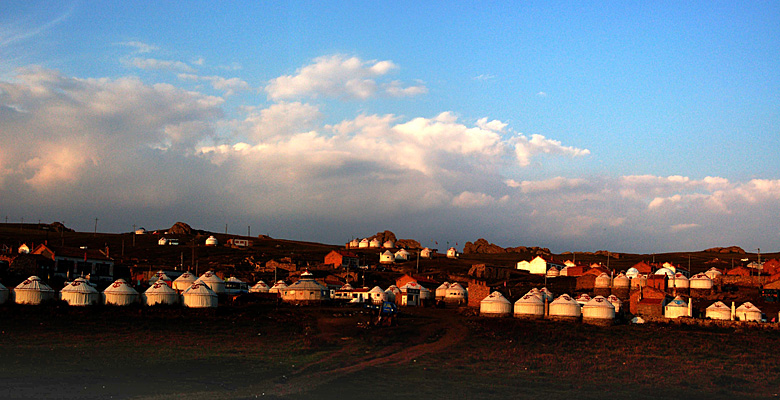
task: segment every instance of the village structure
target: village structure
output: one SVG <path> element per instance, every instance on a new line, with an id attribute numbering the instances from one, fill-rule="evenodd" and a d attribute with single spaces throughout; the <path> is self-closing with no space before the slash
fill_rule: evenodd
<path id="1" fill-rule="evenodd" d="M 740 248 L 711 249 L 715 256 L 694 266 L 667 261 L 643 260 L 627 265 L 614 253 L 552 255 L 547 249 L 529 248 L 501 249 L 482 240 L 467 244 L 461 253 L 452 245 L 443 253 L 412 240 L 399 240 L 387 230 L 371 237 L 352 239 L 343 246 L 319 246 L 315 252 L 275 251 L 287 244 L 262 236 L 255 238 L 198 232 L 179 222 L 169 230 L 149 232 L 142 228 L 128 234 L 120 249 L 109 246 L 75 246 L 53 237 L 38 243 L 6 240 L 0 248 L 0 302 L 35 305 L 59 300 L 72 306 L 145 304 L 150 306 L 162 304 L 196 308 L 226 307 L 237 301 L 262 301 L 311 306 L 340 304 L 376 308 L 378 315 L 392 316 L 405 307 L 461 308 L 479 316 L 572 321 L 605 325 L 673 320 L 697 323 L 778 325 L 780 293 L 780 260 L 748 257 Z M 146 258 L 126 257 L 128 248 L 143 241 Z M 491 254 L 501 254 L 500 262 L 482 262 Z M 267 251 L 256 251 L 262 246 L 269 246 Z"/>

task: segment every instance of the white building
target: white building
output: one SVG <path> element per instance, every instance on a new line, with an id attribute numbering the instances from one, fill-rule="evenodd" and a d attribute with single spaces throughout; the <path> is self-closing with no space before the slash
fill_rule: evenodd
<path id="1" fill-rule="evenodd" d="M 532 274 L 537 274 L 542 275 L 546 274 L 549 268 L 554 266 L 559 271 L 566 267 L 562 266 L 564 265 L 557 264 L 546 260 L 539 255 L 530 261 L 521 261 L 517 263 L 517 269 L 527 271 Z"/>

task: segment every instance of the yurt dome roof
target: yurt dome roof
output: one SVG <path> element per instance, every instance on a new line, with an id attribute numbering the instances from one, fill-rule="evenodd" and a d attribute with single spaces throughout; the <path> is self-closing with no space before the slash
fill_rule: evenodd
<path id="1" fill-rule="evenodd" d="M 667 304 L 667 307 L 686 307 L 687 309 L 687 303 L 682 297 L 678 296 L 671 301 Z"/>
<path id="2" fill-rule="evenodd" d="M 731 308 L 721 301 L 716 301 L 716 302 L 712 304 L 705 309 L 709 310 L 731 310 L 729 309 Z"/>
<path id="3" fill-rule="evenodd" d="M 339 289 L 345 291 L 350 291 L 355 289 L 348 283 L 346 283 Z"/>
<path id="4" fill-rule="evenodd" d="M 664 267 L 662 267 L 655 272 L 654 275 L 667 275 L 668 277 L 672 277 L 674 276 L 674 272 L 668 268 Z"/>
<path id="5" fill-rule="evenodd" d="M 482 300 L 481 302 L 486 303 L 504 303 L 508 305 L 512 305 L 511 304 L 500 292 L 496 291 L 494 292 L 493 292 Z"/>
<path id="6" fill-rule="evenodd" d="M 151 294 L 176 294 L 177 292 L 165 283 L 158 281 L 149 287 L 144 293 L 148 295 Z"/>
<path id="7" fill-rule="evenodd" d="M 217 297 L 217 294 L 209 288 L 206 284 L 201 281 L 196 281 L 187 289 L 183 292 L 183 295 L 188 296 L 208 296 Z"/>
<path id="8" fill-rule="evenodd" d="M 231 276 L 226 281 L 226 282 L 239 283 L 244 283 L 243 281 L 235 277 Z"/>
<path id="9" fill-rule="evenodd" d="M 197 278 L 195 275 L 188 271 L 186 271 L 174 280 L 174 282 L 193 282 L 197 280 Z"/>
<path id="10" fill-rule="evenodd" d="M 602 296 L 596 296 L 586 303 L 582 308 L 609 308 L 614 309 L 614 307 L 607 299 Z"/>
<path id="11" fill-rule="evenodd" d="M 515 304 L 544 304 L 543 300 L 539 297 L 535 295 L 531 294 L 526 294 L 516 301 Z"/>
<path id="12" fill-rule="evenodd" d="M 436 290 L 443 289 L 445 290 L 450 288 L 450 284 L 446 281 L 440 285 Z"/>
<path id="13" fill-rule="evenodd" d="M 688 278 L 683 274 L 679 272 L 678 272 L 674 274 L 675 281 L 676 280 L 688 280 Z"/>
<path id="14" fill-rule="evenodd" d="M 123 279 L 120 278 L 106 288 L 103 292 L 107 294 L 138 294 L 138 292 Z"/>
<path id="15" fill-rule="evenodd" d="M 45 283 L 37 276 L 31 276 L 15 287 L 15 290 L 31 290 L 45 292 L 54 292 L 54 290 Z"/>
<path id="16" fill-rule="evenodd" d="M 737 312 L 752 312 L 759 313 L 762 311 L 750 302 L 745 302 L 736 309 Z"/>
<path id="17" fill-rule="evenodd" d="M 368 292 L 371 293 L 384 293 L 384 292 L 379 286 L 375 286 Z"/>
<path id="18" fill-rule="evenodd" d="M 90 285 L 86 279 L 82 278 L 78 278 L 63 287 L 61 292 L 70 293 L 90 293 L 95 294 L 99 293 L 95 288 Z"/>
<path id="19" fill-rule="evenodd" d="M 207 272 L 202 275 L 201 275 L 199 279 L 204 282 L 225 282 L 220 278 L 212 271 L 207 271 Z"/>

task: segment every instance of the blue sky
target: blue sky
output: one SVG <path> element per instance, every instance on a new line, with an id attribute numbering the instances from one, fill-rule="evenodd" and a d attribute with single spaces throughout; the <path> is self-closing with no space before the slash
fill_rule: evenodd
<path id="1" fill-rule="evenodd" d="M 4 1 L 0 7 L 0 212 L 13 220 L 59 220 L 88 231 L 96 216 L 107 231 L 127 231 L 132 224 L 164 228 L 181 219 L 200 229 L 223 230 L 225 224 L 275 236 L 336 243 L 390 229 L 402 238 L 463 244 L 481 237 L 504 246 L 539 245 L 556 251 L 609 249 L 614 251 L 657 252 L 731 245 L 779 249 L 780 164 L 774 159 L 780 146 L 780 6 L 775 2 L 445 2 L 368 4 L 364 2 L 66 2 Z"/>

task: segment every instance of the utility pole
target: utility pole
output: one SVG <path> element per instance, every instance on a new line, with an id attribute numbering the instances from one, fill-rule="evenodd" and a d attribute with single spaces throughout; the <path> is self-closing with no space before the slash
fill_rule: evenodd
<path id="1" fill-rule="evenodd" d="M 133 228 L 132 234 L 133 240 L 133 247 L 135 247 L 135 242 L 136 230 L 136 226 L 134 223 Z"/>
<path id="2" fill-rule="evenodd" d="M 93 236 L 96 236 L 97 228 L 98 218 L 95 218 L 94 234 Z"/>
<path id="3" fill-rule="evenodd" d="M 225 233 L 227 236 L 228 230 L 228 225 L 226 222 L 225 227 Z"/>
<path id="4" fill-rule="evenodd" d="M 247 236 L 251 237 L 251 226 L 248 225 L 247 228 Z"/>

